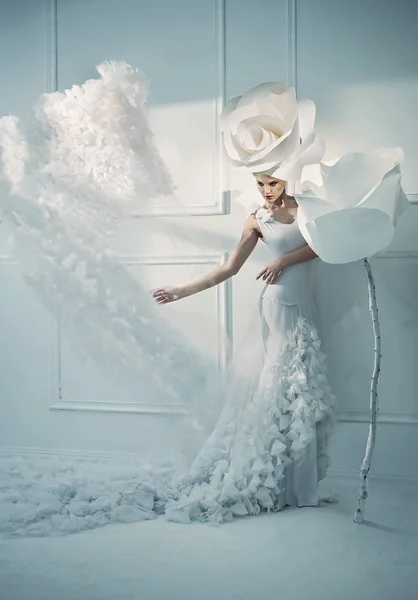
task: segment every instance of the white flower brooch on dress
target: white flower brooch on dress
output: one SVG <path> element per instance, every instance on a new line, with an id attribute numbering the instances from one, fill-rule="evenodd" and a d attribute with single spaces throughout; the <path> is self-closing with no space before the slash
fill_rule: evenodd
<path id="1" fill-rule="evenodd" d="M 274 219 L 269 211 L 263 206 L 259 204 L 252 204 L 250 207 L 249 214 L 254 214 L 254 216 L 257 212 L 257 217 L 261 222 L 266 223 L 274 221 Z"/>

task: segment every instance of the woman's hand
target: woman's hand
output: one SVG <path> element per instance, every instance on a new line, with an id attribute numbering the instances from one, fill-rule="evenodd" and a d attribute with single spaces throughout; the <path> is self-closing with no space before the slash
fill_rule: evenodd
<path id="1" fill-rule="evenodd" d="M 158 304 L 164 304 L 168 303 L 173 302 L 182 298 L 185 296 L 184 290 L 182 286 L 174 286 L 170 285 L 162 288 L 153 289 L 152 294 Z"/>
<path id="2" fill-rule="evenodd" d="M 272 284 L 278 277 L 285 267 L 283 262 L 280 258 L 273 261 L 263 268 L 257 276 L 256 279 L 262 278 L 267 284 Z"/>

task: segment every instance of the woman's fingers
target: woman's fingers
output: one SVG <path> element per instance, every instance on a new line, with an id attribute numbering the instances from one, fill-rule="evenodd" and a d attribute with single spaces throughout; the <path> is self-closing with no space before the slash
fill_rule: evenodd
<path id="1" fill-rule="evenodd" d="M 158 297 L 164 294 L 164 290 L 160 289 L 154 289 L 156 290 L 152 290 L 152 293 L 153 297 Z"/>
<path id="2" fill-rule="evenodd" d="M 256 279 L 257 280 L 265 274 L 267 270 L 267 267 L 266 267 L 262 269 L 257 276 Z"/>
<path id="3" fill-rule="evenodd" d="M 272 284 L 277 278 L 280 274 L 282 272 L 280 271 L 277 273 L 273 271 L 269 271 L 268 276 L 266 279 L 266 283 L 268 284 Z"/>
<path id="4" fill-rule="evenodd" d="M 154 298 L 157 302 L 159 304 L 164 304 L 173 301 L 174 297 L 172 294 L 163 289 L 156 289 L 152 291 L 152 294 Z"/>
<path id="5" fill-rule="evenodd" d="M 154 297 L 158 298 L 159 297 L 172 295 L 170 293 L 163 289 L 156 289 L 158 290 L 153 290 L 153 292 L 152 292 Z"/>
<path id="6" fill-rule="evenodd" d="M 266 283 L 271 283 L 280 275 L 281 271 L 281 270 L 277 271 L 278 265 L 276 265 L 277 261 L 276 260 L 274 264 L 273 262 L 271 267 L 268 265 L 261 270 L 257 276 L 256 279 L 262 278 Z"/>

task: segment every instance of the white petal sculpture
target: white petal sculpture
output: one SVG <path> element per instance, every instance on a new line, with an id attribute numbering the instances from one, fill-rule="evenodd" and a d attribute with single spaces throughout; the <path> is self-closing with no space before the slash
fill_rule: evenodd
<path id="1" fill-rule="evenodd" d="M 369 257 L 387 247 L 392 241 L 397 220 L 401 213 L 410 206 L 401 186 L 400 162 L 403 158 L 403 151 L 399 148 L 383 148 L 369 153 L 348 153 L 336 161 L 306 167 L 302 173 L 302 193 L 294 193 L 299 205 L 298 222 L 301 231 L 307 242 L 324 262 L 333 263 L 346 263 Z"/>
<path id="2" fill-rule="evenodd" d="M 233 167 L 254 172 L 268 172 L 271 176 L 291 182 L 300 180 L 303 167 L 321 161 L 325 151 L 325 143 L 315 134 L 314 126 L 316 109 L 313 101 L 308 99 L 297 101 L 294 88 L 289 88 L 284 83 L 264 83 L 250 90 L 242 96 L 233 98 L 227 104 L 221 116 L 221 130 L 223 134 L 224 146 Z"/>
<path id="3" fill-rule="evenodd" d="M 347 263 L 363 259 L 368 281 L 369 307 L 372 319 L 375 344 L 374 351 L 374 362 L 370 393 L 370 423 L 365 455 L 360 470 L 360 487 L 353 522 L 363 523 L 365 503 L 368 495 L 368 474 L 370 469 L 376 436 L 378 403 L 377 390 L 380 370 L 381 348 L 380 331 L 374 281 L 368 257 L 386 248 L 392 241 L 398 217 L 411 206 L 401 186 L 400 163 L 404 156 L 401 148 L 382 148 L 370 153 L 349 153 L 332 162 L 304 167 L 301 184 L 302 192 L 294 194 L 299 204 L 298 221 L 300 229 L 306 241 L 325 263 Z"/>

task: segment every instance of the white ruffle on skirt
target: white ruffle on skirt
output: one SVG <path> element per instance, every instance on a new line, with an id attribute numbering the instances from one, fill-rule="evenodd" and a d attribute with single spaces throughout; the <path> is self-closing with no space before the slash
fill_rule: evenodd
<path id="1" fill-rule="evenodd" d="M 335 398 L 328 382 L 326 358 L 320 349 L 321 343 L 307 309 L 298 305 L 287 305 L 264 296 L 262 316 L 269 332 L 265 345 L 264 363 L 256 385 L 233 385 L 217 425 L 194 462 L 189 475 L 172 491 L 166 502 L 165 511 L 167 519 L 181 522 L 200 521 L 216 523 L 233 520 L 234 516 L 255 515 L 262 511 L 278 511 L 286 505 L 315 506 L 319 505 L 318 482 L 326 476 L 330 461 L 327 451 L 330 436 L 335 426 Z"/>

